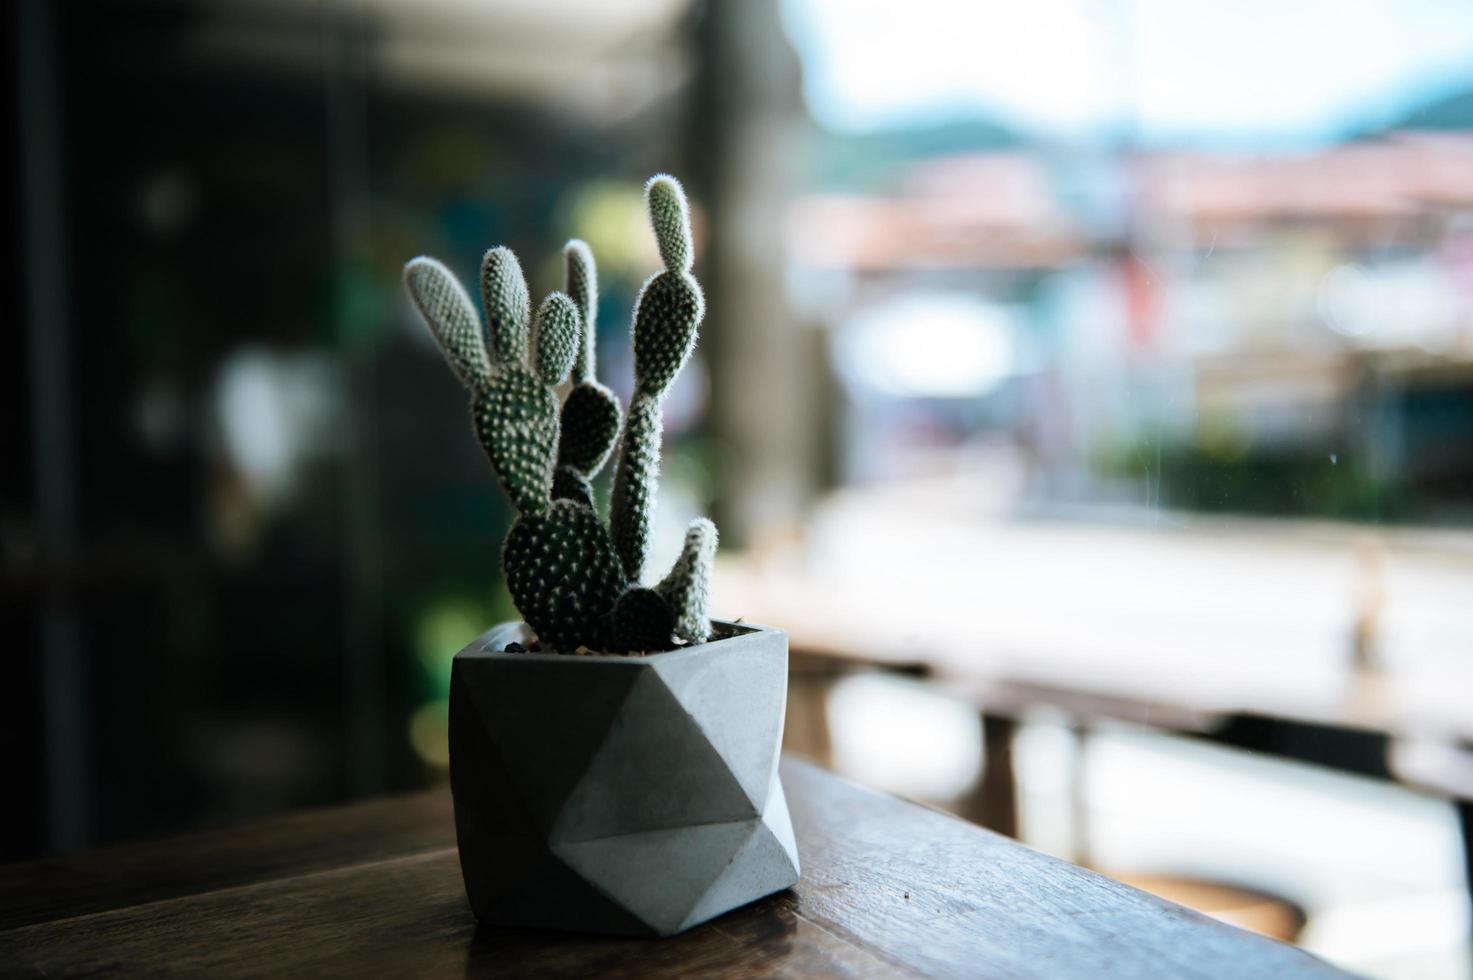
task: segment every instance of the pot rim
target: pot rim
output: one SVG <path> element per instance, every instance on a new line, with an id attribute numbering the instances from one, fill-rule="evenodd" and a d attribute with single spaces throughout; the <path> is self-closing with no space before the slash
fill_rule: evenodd
<path id="1" fill-rule="evenodd" d="M 781 637 L 785 645 L 788 636 L 782 629 L 757 623 L 730 621 L 712 618 L 711 623 L 733 631 L 734 635 L 724 636 L 701 643 L 644 655 L 603 654 L 574 655 L 554 653 L 509 652 L 499 649 L 489 649 L 492 645 L 503 646 L 517 635 L 526 636 L 530 632 L 524 621 L 508 621 L 497 624 L 481 634 L 455 655 L 455 660 L 471 660 L 524 662 L 602 664 L 636 668 L 659 661 L 698 656 L 712 648 L 735 641 Z"/>

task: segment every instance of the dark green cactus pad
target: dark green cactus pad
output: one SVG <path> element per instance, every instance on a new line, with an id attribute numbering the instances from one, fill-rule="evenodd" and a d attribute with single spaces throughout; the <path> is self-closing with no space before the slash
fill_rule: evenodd
<path id="1" fill-rule="evenodd" d="M 563 499 L 581 503 L 591 509 L 595 509 L 595 503 L 591 484 L 574 467 L 559 465 L 554 474 L 551 495 L 554 501 Z"/>
<path id="2" fill-rule="evenodd" d="M 655 588 L 666 601 L 674 615 L 674 634 L 688 643 L 704 643 L 710 636 L 710 622 L 708 613 L 710 580 L 718 539 L 716 526 L 708 518 L 698 518 L 689 524 L 681 554 L 666 577 Z"/>
<path id="3" fill-rule="evenodd" d="M 617 442 L 621 417 L 621 412 L 618 400 L 609 389 L 596 381 L 589 380 L 579 383 L 570 391 L 562 409 L 558 464 L 574 467 L 590 479 L 602 468 Z"/>
<path id="4" fill-rule="evenodd" d="M 534 361 L 537 373 L 548 387 L 558 385 L 567 377 L 578 348 L 580 330 L 579 315 L 573 300 L 562 292 L 553 292 L 546 297 L 538 309 L 534 332 L 535 342 Z"/>
<path id="5" fill-rule="evenodd" d="M 486 318 L 486 346 L 494 366 L 505 364 L 521 365 L 527 362 L 530 304 L 527 283 L 516 255 L 508 248 L 501 246 L 488 250 L 483 259 L 481 270 L 481 289 Z"/>
<path id="6" fill-rule="evenodd" d="M 592 379 L 595 370 L 594 363 L 598 293 L 597 273 L 594 258 L 587 244 L 581 240 L 575 239 L 568 242 L 564 249 L 564 290 L 577 306 L 582 326 L 578 342 L 578 349 L 572 370 L 572 380 L 577 383 Z"/>
<path id="7" fill-rule="evenodd" d="M 658 399 L 638 393 L 630 405 L 611 497 L 610 534 L 626 575 L 633 583 L 641 581 L 650 546 L 650 530 L 658 486 L 662 417 Z"/>
<path id="8" fill-rule="evenodd" d="M 405 267 L 403 277 L 407 289 L 413 301 L 440 345 L 454 373 L 466 386 L 475 387 L 485 384 L 490 376 L 480 321 L 471 299 L 455 276 L 440 261 L 427 257 L 420 257 L 410 261 Z"/>
<path id="9" fill-rule="evenodd" d="M 618 598 L 611 617 L 609 643 L 612 648 L 620 651 L 637 652 L 666 650 L 672 646 L 674 616 L 667 602 L 656 591 L 646 588 L 631 588 Z"/>
<path id="10" fill-rule="evenodd" d="M 477 394 L 472 407 L 477 434 L 513 504 L 524 514 L 547 507 L 550 497 L 559 427 L 557 400 L 553 392 L 525 367 L 505 364 Z"/>
<path id="11" fill-rule="evenodd" d="M 689 272 L 693 264 L 693 238 L 691 230 L 689 209 L 683 189 L 677 180 L 669 175 L 661 174 L 652 178 L 646 185 L 646 202 L 650 219 L 662 260 L 667 270 L 682 273 Z"/>
<path id="12" fill-rule="evenodd" d="M 544 645 L 568 652 L 595 635 L 627 585 L 602 523 L 591 509 L 573 501 L 559 499 L 541 513 L 524 513 L 513 526 L 503 547 L 503 566 L 513 603 Z"/>
<path id="13" fill-rule="evenodd" d="M 704 313 L 704 298 L 698 285 L 688 273 L 667 271 L 653 276 L 645 283 L 638 302 L 633 330 L 634 372 L 638 392 L 659 398 L 666 391 L 687 360 L 695 344 L 698 328 Z"/>

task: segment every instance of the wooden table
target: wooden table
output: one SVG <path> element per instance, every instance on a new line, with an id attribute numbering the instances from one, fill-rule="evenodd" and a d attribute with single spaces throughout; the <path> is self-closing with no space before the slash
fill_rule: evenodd
<path id="1" fill-rule="evenodd" d="M 857 786 L 791 757 L 782 766 L 804 867 L 801 884 L 669 940 L 630 940 L 478 927 L 465 902 L 456 852 L 447 790 L 296 815 L 252 826 L 8 867 L 0 875 L 0 972 L 7 976 L 143 975 L 218 976 L 660 976 L 1247 977 L 1341 976 L 1340 972 L 1300 950 L 1233 928 L 935 811 Z"/>

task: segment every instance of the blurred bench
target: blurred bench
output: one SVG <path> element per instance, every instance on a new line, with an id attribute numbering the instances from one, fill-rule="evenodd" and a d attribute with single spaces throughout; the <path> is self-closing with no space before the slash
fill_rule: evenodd
<path id="1" fill-rule="evenodd" d="M 1447 796 L 1456 806 L 1467 855 L 1473 855 L 1473 763 L 1456 748 L 1473 744 L 1473 576 L 1473 535 L 1358 529 L 1286 522 L 1206 521 L 1179 527 L 984 521 L 951 499 L 902 491 L 845 494 L 820 510 L 807 537 L 720 565 L 713 593 L 722 609 L 788 630 L 796 664 L 806 664 L 791 717 L 796 733 L 822 743 L 823 661 L 841 673 L 867 667 L 926 675 L 934 688 L 972 705 L 981 713 L 986 754 L 980 780 L 959 812 L 1005 834 L 1017 832 L 1012 742 L 1018 720 L 1038 707 L 1062 710 L 1083 737 L 1099 721 L 1122 721 L 1360 774 L 1400 781 Z"/>

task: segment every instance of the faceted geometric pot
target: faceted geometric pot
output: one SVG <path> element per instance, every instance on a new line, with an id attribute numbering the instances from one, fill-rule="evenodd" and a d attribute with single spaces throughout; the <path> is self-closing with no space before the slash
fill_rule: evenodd
<path id="1" fill-rule="evenodd" d="M 502 623 L 454 657 L 450 703 L 450 761 L 460 859 L 470 905 L 482 923 L 660 937 L 676 933 L 798 882 L 797 849 L 777 767 L 783 728 L 787 680 L 787 634 L 771 628 L 717 622 L 718 640 L 649 656 L 582 656 L 500 652 L 511 641 L 528 642 L 524 623 Z"/>

